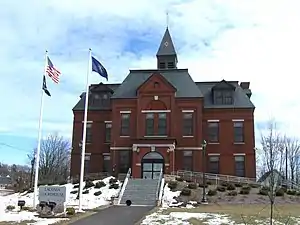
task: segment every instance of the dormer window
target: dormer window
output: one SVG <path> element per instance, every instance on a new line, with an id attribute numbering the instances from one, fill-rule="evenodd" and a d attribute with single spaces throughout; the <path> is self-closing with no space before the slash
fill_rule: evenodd
<path id="1" fill-rule="evenodd" d="M 214 104 L 219 105 L 232 105 L 234 102 L 234 98 L 235 86 L 229 83 L 224 80 L 221 81 L 221 82 L 217 84 L 212 88 L 212 92 L 213 100 Z"/>
<path id="2" fill-rule="evenodd" d="M 229 105 L 233 104 L 233 91 L 231 90 L 215 90 L 214 93 L 214 104 L 221 105 Z"/>

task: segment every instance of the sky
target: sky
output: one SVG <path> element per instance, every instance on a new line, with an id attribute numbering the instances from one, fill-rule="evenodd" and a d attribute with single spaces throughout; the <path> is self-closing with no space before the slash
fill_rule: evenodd
<path id="1" fill-rule="evenodd" d="M 251 98 L 256 107 L 255 113 L 256 135 L 271 117 L 279 123 L 281 131 L 291 136 L 299 137 L 300 127 L 299 115 L 300 105 L 298 88 L 300 79 L 300 25 L 300 2 L 296 0 L 168 0 L 161 1 L 155 0 L 112 0 L 108 1 L 90 0 L 50 0 L 46 1 L 28 0 L 21 4 L 19 0 L 1 0 L 0 5 L 0 26 L 1 30 L 0 41 L 0 87 L 2 104 L 0 109 L 0 162 L 20 164 L 28 163 L 27 155 L 37 144 L 39 115 L 40 111 L 41 89 L 45 50 L 49 50 L 49 56 L 53 63 L 62 73 L 60 84 L 55 84 L 48 79 L 47 85 L 52 97 L 45 96 L 42 133 L 44 138 L 51 133 L 57 132 L 67 138 L 72 138 L 72 110 L 85 86 L 88 58 L 88 48 L 92 49 L 93 53 L 102 63 L 108 71 L 110 83 L 123 81 L 130 69 L 151 69 L 156 67 L 156 53 L 167 24 L 166 11 L 169 15 L 168 24 L 178 55 L 178 68 L 188 68 L 194 81 L 211 81 L 228 80 L 249 81 L 253 94 Z M 92 83 L 107 82 L 94 73 L 90 79 Z"/>

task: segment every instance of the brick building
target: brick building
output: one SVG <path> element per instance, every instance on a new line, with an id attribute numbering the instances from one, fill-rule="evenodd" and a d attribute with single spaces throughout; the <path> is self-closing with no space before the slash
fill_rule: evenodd
<path id="1" fill-rule="evenodd" d="M 196 171 L 202 171 L 202 142 L 206 139 L 205 164 L 206 172 L 250 177 L 255 179 L 256 173 L 254 126 L 254 106 L 250 99 L 251 93 L 248 82 L 229 81 L 199 82 L 193 81 L 187 69 L 177 69 L 177 55 L 168 28 L 166 30 L 157 53 L 157 69 L 131 70 L 123 82 L 119 84 L 92 84 L 90 87 L 85 164 L 85 173 L 110 172 L 116 174 L 125 173 L 132 167 L 132 177 L 154 178 L 159 175 L 161 169 L 166 173 L 179 170 Z M 80 170 L 80 145 L 82 137 L 85 93 L 82 93 L 79 101 L 72 110 L 74 114 L 71 167 L 71 176 L 79 175 Z"/>

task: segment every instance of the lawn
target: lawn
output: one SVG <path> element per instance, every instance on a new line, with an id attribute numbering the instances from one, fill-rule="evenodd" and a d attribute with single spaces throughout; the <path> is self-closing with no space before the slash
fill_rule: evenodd
<path id="1" fill-rule="evenodd" d="M 169 214 L 173 212 L 204 213 L 224 215 L 227 215 L 229 220 L 237 223 L 238 224 L 263 224 L 262 220 L 263 221 L 267 222 L 270 214 L 270 206 L 266 204 L 267 205 L 260 205 L 256 204 L 250 205 L 245 205 L 241 204 L 237 205 L 224 205 L 213 204 L 209 205 L 206 205 L 195 208 L 188 209 L 184 208 L 169 208 L 161 212 L 164 214 Z M 275 205 L 274 212 L 274 218 L 275 220 L 284 224 L 297 224 L 298 219 L 300 215 L 299 213 L 300 209 L 300 205 L 290 204 L 285 204 L 283 205 Z M 190 218 L 189 222 L 194 225 L 207 224 L 202 222 L 207 222 L 215 216 L 209 215 L 203 219 L 195 218 Z"/>

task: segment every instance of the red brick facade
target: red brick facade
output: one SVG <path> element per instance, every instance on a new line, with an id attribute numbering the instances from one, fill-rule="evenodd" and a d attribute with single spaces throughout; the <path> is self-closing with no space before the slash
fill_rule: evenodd
<path id="1" fill-rule="evenodd" d="M 90 90 L 88 117 L 88 126 L 86 150 L 86 165 L 85 172 L 92 173 L 107 171 L 115 175 L 119 173 L 125 173 L 131 168 L 133 177 L 155 178 L 162 168 L 164 173 L 180 170 L 203 171 L 203 152 L 206 172 L 249 177 L 256 178 L 255 142 L 254 133 L 254 106 L 250 100 L 251 94 L 249 87 L 249 82 L 238 83 L 237 81 L 228 82 L 224 80 L 215 82 L 194 82 L 186 69 L 177 69 L 177 56 L 167 28 L 157 55 L 158 61 L 158 70 L 131 70 L 125 81 L 120 84 L 103 84 L 91 85 Z M 84 99 L 82 95 L 80 100 L 74 108 L 73 141 L 73 146 L 71 162 L 71 176 L 79 175 L 80 170 L 80 157 L 83 125 Z M 207 143 L 204 152 L 201 145 L 205 139 Z"/>
<path id="2" fill-rule="evenodd" d="M 192 168 L 193 171 L 202 171 L 202 149 L 201 144 L 204 139 L 208 140 L 207 127 L 208 121 L 219 121 L 219 143 L 208 143 L 206 149 L 206 162 L 211 155 L 219 155 L 219 174 L 235 175 L 235 155 L 245 155 L 245 177 L 256 177 L 254 143 L 254 122 L 253 109 L 204 109 L 202 99 L 175 99 L 175 90 L 158 74 L 153 74 L 149 80 L 138 89 L 138 98 L 125 100 L 112 100 L 112 109 L 108 111 L 88 111 L 88 121 L 92 122 L 92 141 L 86 145 L 86 152 L 91 153 L 89 169 L 89 172 L 99 172 L 103 170 L 103 153 L 110 154 L 110 164 L 115 173 L 118 173 L 118 155 L 120 151 L 130 151 L 132 174 L 135 177 L 141 177 L 141 163 L 143 156 L 152 150 L 160 153 L 164 159 L 164 172 L 169 173 L 175 170 L 183 170 L 183 151 L 191 150 L 193 159 Z M 80 149 L 79 144 L 82 137 L 83 121 L 83 112 L 74 112 L 73 146 L 72 159 L 72 175 L 78 174 L 80 170 Z M 166 112 L 167 116 L 167 134 L 161 137 L 157 136 L 147 137 L 145 133 L 146 112 L 154 112 L 154 133 L 157 129 L 157 116 L 158 112 Z M 185 137 L 182 134 L 183 121 L 182 116 L 183 112 L 193 112 L 193 136 Z M 244 139 L 244 143 L 234 143 L 234 131 L 233 122 L 236 120 L 243 121 L 244 127 L 243 131 Z M 128 136 L 120 136 L 121 122 L 121 113 L 124 112 L 130 114 L 130 127 Z M 111 135 L 111 143 L 105 143 L 104 139 L 105 135 L 105 121 L 111 121 L 112 126 Z M 159 91 L 154 91 L 149 84 L 157 82 L 161 85 Z"/>

